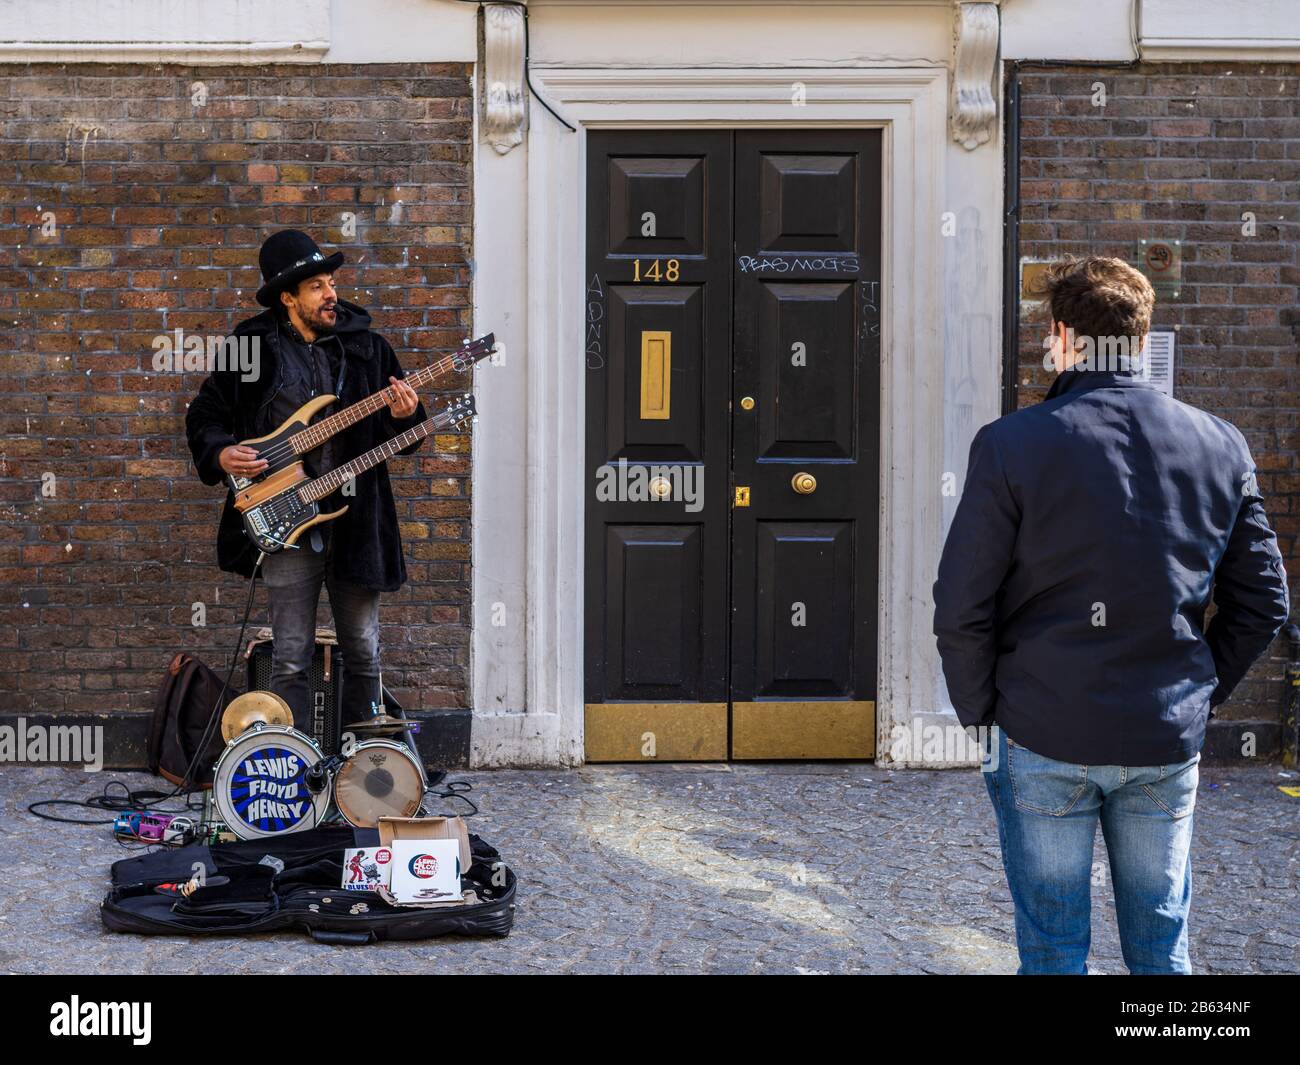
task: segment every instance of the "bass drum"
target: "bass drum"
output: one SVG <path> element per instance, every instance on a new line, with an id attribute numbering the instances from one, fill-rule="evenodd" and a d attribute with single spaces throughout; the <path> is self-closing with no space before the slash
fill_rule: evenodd
<path id="1" fill-rule="evenodd" d="M 334 802 L 342 817 L 355 827 L 374 828 L 381 817 L 413 817 L 420 808 L 426 788 L 424 772 L 418 758 L 405 744 L 389 740 L 375 739 L 356 744 L 338 770 L 333 782 Z"/>
<path id="2" fill-rule="evenodd" d="M 328 808 L 330 790 L 326 787 L 313 795 L 305 781 L 307 771 L 323 759 L 319 747 L 306 735 L 288 726 L 257 724 L 230 741 L 215 765 L 212 793 L 218 816 L 239 839 L 254 839 L 315 828 L 323 821 Z"/>

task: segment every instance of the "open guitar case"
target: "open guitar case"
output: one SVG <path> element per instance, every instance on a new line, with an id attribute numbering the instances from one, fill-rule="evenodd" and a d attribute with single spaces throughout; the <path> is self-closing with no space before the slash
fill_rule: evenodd
<path id="1" fill-rule="evenodd" d="M 516 879 L 513 871 L 501 864 L 497 850 L 470 833 L 472 863 L 462 876 L 462 888 L 479 901 L 425 908 L 389 906 L 376 892 L 341 889 L 345 848 L 380 846 L 378 830 L 328 826 L 268 838 L 163 849 L 118 861 L 111 867 L 112 887 L 100 906 L 102 922 L 111 931 L 151 935 L 239 935 L 301 929 L 318 942 L 339 945 L 359 945 L 384 940 L 413 940 L 445 935 L 506 936 L 513 926 Z M 201 863 L 209 883 L 184 897 L 155 892 L 156 885 L 189 881 Z"/>

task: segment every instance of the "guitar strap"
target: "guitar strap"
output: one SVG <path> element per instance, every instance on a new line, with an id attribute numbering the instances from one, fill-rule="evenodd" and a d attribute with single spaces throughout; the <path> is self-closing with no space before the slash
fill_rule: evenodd
<path id="1" fill-rule="evenodd" d="M 342 403 L 343 387 L 346 378 L 347 358 L 346 346 L 337 334 L 332 334 L 332 338 L 338 346 L 339 354 L 339 370 L 333 394 L 339 398 L 339 402 Z M 324 545 L 321 528 L 312 528 L 309 538 L 310 547 L 315 554 L 323 553 Z"/>
<path id="2" fill-rule="evenodd" d="M 333 334 L 334 338 L 339 345 L 340 355 L 340 359 L 339 372 L 333 394 L 339 398 L 339 402 L 342 403 L 343 387 L 346 376 L 346 346 L 342 341 L 338 334 Z"/>

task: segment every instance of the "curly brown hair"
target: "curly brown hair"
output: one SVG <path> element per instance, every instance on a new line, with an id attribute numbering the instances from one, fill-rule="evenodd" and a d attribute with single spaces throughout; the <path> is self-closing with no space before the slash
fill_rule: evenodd
<path id="1" fill-rule="evenodd" d="M 1112 257 L 1091 256 L 1084 258 L 1069 257 L 1047 268 L 1036 286 L 1053 321 L 1067 325 L 1077 337 L 1091 337 L 1097 343 L 1108 337 L 1145 337 L 1149 330 L 1156 294 L 1147 278 L 1124 260 Z"/>

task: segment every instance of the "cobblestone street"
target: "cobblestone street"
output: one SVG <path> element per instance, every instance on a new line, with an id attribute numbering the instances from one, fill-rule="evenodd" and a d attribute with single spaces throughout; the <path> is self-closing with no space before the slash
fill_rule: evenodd
<path id="1" fill-rule="evenodd" d="M 987 797 L 977 771 L 889 771 L 866 765 L 753 765 L 705 766 L 596 766 L 570 771 L 457 772 L 450 779 L 471 781 L 481 810 L 469 827 L 498 848 L 520 878 L 515 929 L 506 939 L 441 939 L 353 948 L 318 945 L 302 934 L 201 939 L 122 936 L 104 931 L 97 913 L 111 862 L 132 853 L 114 842 L 108 828 L 55 825 L 33 818 L 24 807 L 39 798 L 88 798 L 112 779 L 151 789 L 160 782 L 148 776 L 10 767 L 0 774 L 7 889 L 0 903 L 0 971 L 15 973 L 579 972 L 606 973 L 1005 973 L 1015 971 L 1013 920 Z M 1300 972 L 1300 801 L 1283 794 L 1278 768 L 1202 768 L 1193 853 L 1192 963 L 1196 972 Z M 1092 966 L 1100 973 L 1124 973 L 1108 885 L 1095 892 Z"/>

